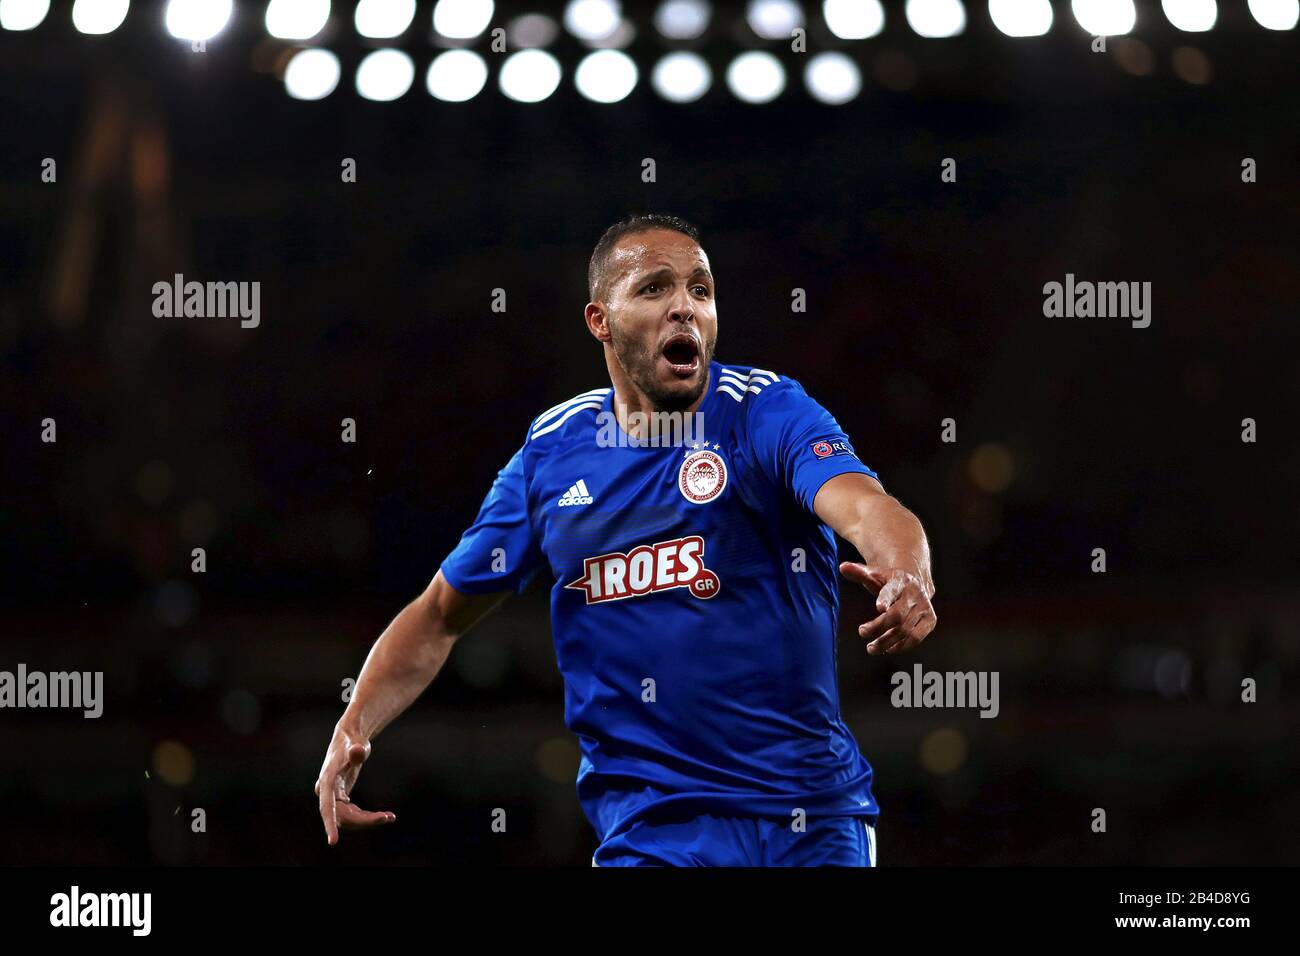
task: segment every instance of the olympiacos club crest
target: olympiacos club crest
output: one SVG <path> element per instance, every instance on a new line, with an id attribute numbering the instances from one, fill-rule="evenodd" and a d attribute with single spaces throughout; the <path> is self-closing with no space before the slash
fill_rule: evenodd
<path id="1" fill-rule="evenodd" d="M 727 468 L 721 457 L 710 451 L 701 450 L 691 454 L 683 461 L 679 473 L 678 483 L 679 489 L 688 502 L 702 504 L 712 500 L 722 493 L 727 483 Z"/>

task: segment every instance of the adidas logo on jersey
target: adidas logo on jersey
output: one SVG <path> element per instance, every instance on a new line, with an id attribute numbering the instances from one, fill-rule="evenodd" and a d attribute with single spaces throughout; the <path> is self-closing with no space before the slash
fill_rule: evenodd
<path id="1" fill-rule="evenodd" d="M 558 502 L 559 507 L 586 505 L 593 503 L 594 499 L 585 485 L 585 480 L 580 480 L 572 486 L 561 497 Z"/>

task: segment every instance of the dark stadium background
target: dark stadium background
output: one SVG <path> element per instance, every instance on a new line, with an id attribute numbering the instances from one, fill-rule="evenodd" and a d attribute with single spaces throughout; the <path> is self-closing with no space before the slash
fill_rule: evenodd
<path id="1" fill-rule="evenodd" d="M 1149 76 L 1125 71 L 1117 37 L 1098 55 L 1061 2 L 1047 37 L 1008 40 L 973 1 L 965 34 L 945 41 L 916 38 L 895 8 L 882 36 L 845 45 L 866 72 L 864 94 L 842 108 L 813 103 L 796 76 L 776 103 L 747 107 L 719 85 L 693 106 L 668 105 L 644 85 L 611 107 L 582 100 L 569 79 L 582 46 L 565 34 L 554 48 L 567 76 L 549 101 L 517 105 L 490 86 L 469 104 L 440 104 L 424 92 L 429 4 L 400 44 L 417 59 L 416 87 L 394 104 L 360 100 L 348 77 L 364 50 L 339 2 L 330 44 L 345 64 L 339 90 L 319 103 L 289 99 L 274 72 L 290 44 L 267 39 L 252 2 L 204 55 L 170 39 L 144 3 L 109 37 L 76 34 L 62 3 L 33 34 L 0 33 L 0 536 L 1 668 L 104 670 L 105 712 L 0 711 L 0 863 L 587 864 L 595 840 L 574 796 L 577 744 L 566 730 L 541 583 L 465 637 L 431 691 L 379 738 L 354 795 L 362 807 L 396 811 L 398 824 L 326 845 L 311 789 L 349 678 L 390 618 L 429 581 L 536 413 L 607 378 L 582 320 L 587 256 L 605 226 L 630 212 L 670 211 L 698 224 L 718 279 L 719 358 L 795 376 L 838 417 L 885 485 L 925 522 L 934 553 L 939 629 L 916 655 L 869 660 L 854 633 L 872 601 L 844 587 L 839 652 L 844 715 L 875 770 L 884 864 L 1296 864 L 1300 499 L 1296 34 L 1261 30 L 1241 3 L 1225 0 L 1211 33 L 1180 34 L 1145 4 L 1134 33 L 1152 56 Z M 999 671 L 1002 714 L 892 709 L 888 675 L 919 661 L 928 669 Z M 1042 317 L 1042 285 L 1065 276 L 1153 283 L 1153 323 Z M 153 318 L 151 285 L 178 272 L 199 280 L 261 281 L 261 321 Z M 720 25 L 701 47 L 718 74 L 742 43 Z M 1196 46 L 1213 71 L 1191 83 L 1172 66 L 1176 47 Z M 645 26 L 628 52 L 646 69 L 666 45 Z M 498 18 L 558 5 L 498 3 Z M 1239 702 L 1241 677 L 1258 679 L 1259 702 Z M 207 549 L 207 573 L 189 572 L 191 548 Z M 57 419 L 58 443 L 40 442 L 42 418 Z M 357 159 L 357 183 L 340 183 L 342 158 Z M 1092 808 L 1107 810 L 1108 833 L 1090 832 Z M 957 183 L 939 181 L 944 157 L 958 160 Z M 58 183 L 40 181 L 43 158 L 58 160 Z M 1258 183 L 1241 182 L 1242 158 L 1258 161 Z M 342 418 L 357 420 L 357 443 L 340 442 Z M 642 158 L 657 160 L 657 183 L 640 181 Z M 958 442 L 940 442 L 942 419 L 956 419 Z M 794 287 L 807 290 L 807 313 L 790 312 Z M 1108 572 L 1089 571 L 1095 547 L 1106 548 Z M 1257 419 L 1258 442 L 1241 442 L 1244 417 Z M 508 811 L 507 833 L 490 830 L 494 807 Z M 714 18 L 730 24 L 742 5 L 722 3 Z M 206 810 L 207 833 L 190 832 L 193 809 Z M 489 308 L 496 287 L 508 292 L 504 315 Z M 768 44 L 794 70 L 800 55 Z"/>

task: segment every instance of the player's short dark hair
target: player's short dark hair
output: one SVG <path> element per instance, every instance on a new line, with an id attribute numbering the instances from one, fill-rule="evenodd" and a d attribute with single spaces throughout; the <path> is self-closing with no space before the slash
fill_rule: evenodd
<path id="1" fill-rule="evenodd" d="M 651 213 L 630 216 L 613 224 L 605 231 L 596 245 L 589 263 L 588 276 L 589 296 L 591 301 L 604 301 L 608 294 L 608 278 L 606 270 L 611 253 L 619 240 L 628 235 L 656 229 L 664 229 L 680 233 L 699 243 L 699 232 L 695 226 L 677 216 Z"/>

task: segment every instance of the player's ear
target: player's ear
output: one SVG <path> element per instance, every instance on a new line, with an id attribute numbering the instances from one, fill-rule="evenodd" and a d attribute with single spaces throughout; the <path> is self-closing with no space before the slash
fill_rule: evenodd
<path id="1" fill-rule="evenodd" d="M 593 337 L 602 342 L 609 342 L 612 338 L 609 328 L 609 315 L 603 303 L 593 301 L 587 304 L 584 311 L 584 316 L 587 326 Z"/>

